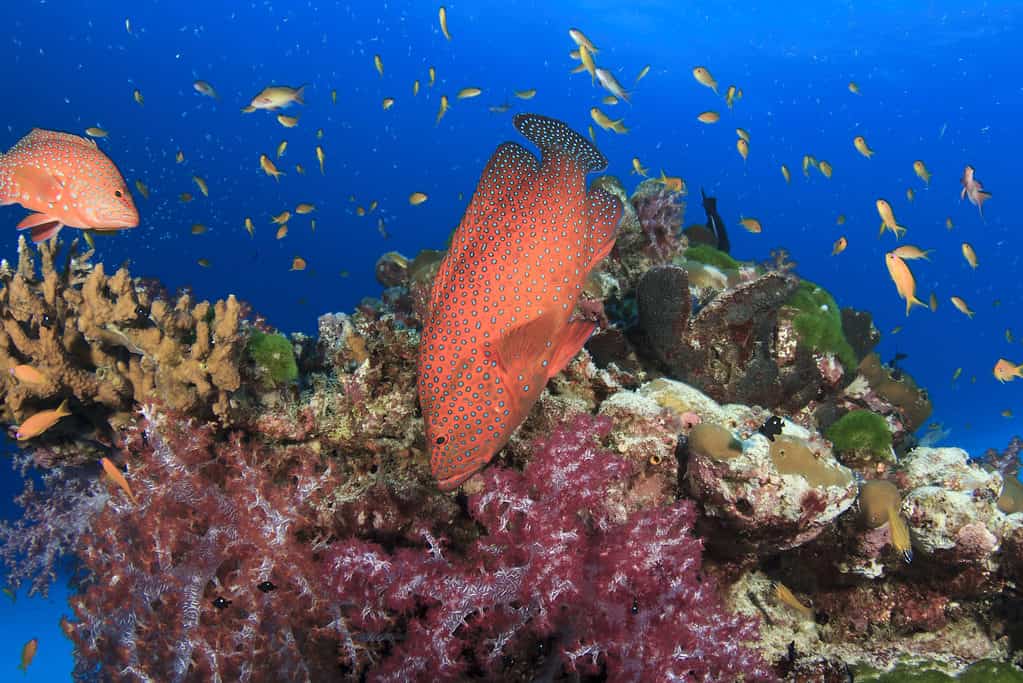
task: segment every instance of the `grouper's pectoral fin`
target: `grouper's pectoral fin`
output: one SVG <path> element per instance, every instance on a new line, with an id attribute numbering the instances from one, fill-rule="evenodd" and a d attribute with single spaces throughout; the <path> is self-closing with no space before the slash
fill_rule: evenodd
<path id="1" fill-rule="evenodd" d="M 590 227 L 589 234 L 589 243 L 593 251 L 587 268 L 591 269 L 610 253 L 615 243 L 617 226 L 621 217 L 622 207 L 619 199 L 602 189 L 594 188 L 587 193 L 587 215 Z"/>
<path id="2" fill-rule="evenodd" d="M 24 218 L 17 226 L 18 230 L 30 229 L 31 233 L 31 238 L 33 242 L 40 242 L 48 239 L 54 236 L 64 226 L 59 220 L 43 213 L 33 213 Z"/>
<path id="3" fill-rule="evenodd" d="M 554 315 L 542 315 L 515 327 L 502 334 L 497 344 L 497 354 L 498 368 L 503 380 L 514 397 L 528 396 L 534 399 L 539 396 L 549 376 L 551 350 L 553 346 L 557 322 Z"/>
<path id="4" fill-rule="evenodd" d="M 558 339 L 555 343 L 554 354 L 550 360 L 548 368 L 548 379 L 552 378 L 564 369 L 577 355 L 596 327 L 593 322 L 582 320 L 577 320 L 568 323 L 561 332 Z"/>

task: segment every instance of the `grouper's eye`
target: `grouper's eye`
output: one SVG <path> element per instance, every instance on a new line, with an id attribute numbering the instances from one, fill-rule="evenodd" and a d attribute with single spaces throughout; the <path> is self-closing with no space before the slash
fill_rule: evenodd
<path id="1" fill-rule="evenodd" d="M 442 436 L 440 436 L 435 439 L 435 444 L 439 446 L 444 444 L 446 441 L 446 437 Z"/>
<path id="2" fill-rule="evenodd" d="M 122 193 L 120 190 L 116 190 L 115 192 L 115 196 L 119 198 L 122 197 Z"/>

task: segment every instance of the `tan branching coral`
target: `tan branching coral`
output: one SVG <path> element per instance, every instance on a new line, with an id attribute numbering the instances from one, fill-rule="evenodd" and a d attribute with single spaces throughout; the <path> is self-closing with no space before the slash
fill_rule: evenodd
<path id="1" fill-rule="evenodd" d="M 178 411 L 230 421 L 230 394 L 242 385 L 239 369 L 245 338 L 240 328 L 241 304 L 231 295 L 226 301 L 194 303 L 187 293 L 172 304 L 154 297 L 123 268 L 109 277 L 101 264 L 90 264 L 91 251 L 80 254 L 72 241 L 61 270 L 55 265 L 61 248 L 57 241 L 40 245 L 38 273 L 35 255 L 23 237 L 19 242 L 18 267 L 0 266 L 0 370 L 27 363 L 42 373 L 46 381 L 32 386 L 7 377 L 0 386 L 3 421 L 16 422 L 44 407 L 53 407 L 63 399 L 70 399 L 72 410 L 101 430 L 112 415 L 131 409 L 133 403 L 156 400 Z"/>

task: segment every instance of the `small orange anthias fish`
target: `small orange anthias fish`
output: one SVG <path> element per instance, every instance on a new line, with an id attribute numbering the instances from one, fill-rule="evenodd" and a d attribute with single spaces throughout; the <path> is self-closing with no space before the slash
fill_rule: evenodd
<path id="1" fill-rule="evenodd" d="M 107 457 L 101 457 L 101 463 L 102 467 L 107 476 L 124 492 L 134 505 L 138 505 L 138 502 L 131 489 L 125 477 L 118 467 Z"/>
<path id="2" fill-rule="evenodd" d="M 20 665 L 17 668 L 23 672 L 27 672 L 29 666 L 33 660 L 37 652 L 38 646 L 38 638 L 32 638 L 24 644 L 21 655 Z"/>
<path id="3" fill-rule="evenodd" d="M 984 190 L 980 181 L 975 178 L 975 170 L 972 166 L 967 165 L 964 170 L 961 180 L 963 187 L 961 191 L 961 198 L 968 198 L 971 204 L 977 206 L 982 217 L 983 215 L 983 206 L 984 202 L 992 197 L 991 193 Z"/>
<path id="4" fill-rule="evenodd" d="M 485 465 L 502 448 L 536 402 L 549 379 L 563 369 L 579 351 L 595 327 L 593 322 L 572 318 L 587 275 L 612 249 L 622 208 L 619 200 L 601 189 L 586 189 L 585 174 L 606 168 L 607 160 L 591 143 L 559 120 L 533 114 L 518 114 L 513 121 L 518 130 L 541 149 L 542 161 L 515 142 L 502 143 L 489 160 L 435 279 L 423 331 L 419 363 L 418 387 L 432 469 L 441 490 L 452 490 Z"/>
<path id="5" fill-rule="evenodd" d="M 124 178 L 110 159 L 89 139 L 69 134 L 39 129 L 34 129 L 5 154 L 0 155 L 0 205 L 19 204 L 34 212 L 20 222 L 17 229 L 31 229 L 31 240 L 38 242 L 54 237 L 62 226 L 106 231 L 137 227 L 139 216 Z"/>
<path id="6" fill-rule="evenodd" d="M 26 440 L 34 437 L 48 430 L 62 418 L 71 414 L 67 404 L 67 400 L 64 400 L 56 410 L 46 410 L 34 414 L 17 427 L 16 434 L 17 441 Z"/>

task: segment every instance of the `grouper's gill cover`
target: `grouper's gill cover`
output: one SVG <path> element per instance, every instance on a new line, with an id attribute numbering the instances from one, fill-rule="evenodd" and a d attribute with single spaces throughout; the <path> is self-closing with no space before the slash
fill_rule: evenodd
<path id="1" fill-rule="evenodd" d="M 586 190 L 585 174 L 606 168 L 606 158 L 588 141 L 557 120 L 533 114 L 520 114 L 513 119 L 517 129 L 541 149 L 541 162 L 520 145 L 508 142 L 499 146 L 482 173 L 481 179 L 436 276 L 422 336 L 418 385 L 432 470 L 442 490 L 452 490 L 484 465 L 502 448 L 536 402 L 548 379 L 564 368 L 582 347 L 595 325 L 589 321 L 571 319 L 588 273 L 613 247 L 621 209 L 619 200 L 601 189 Z"/>

